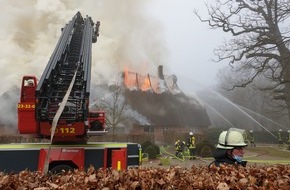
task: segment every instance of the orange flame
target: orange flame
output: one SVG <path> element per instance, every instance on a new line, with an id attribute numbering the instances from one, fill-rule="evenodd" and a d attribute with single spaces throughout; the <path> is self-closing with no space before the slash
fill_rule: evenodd
<path id="1" fill-rule="evenodd" d="M 128 88 L 137 88 L 143 91 L 146 91 L 152 89 L 151 80 L 149 75 L 143 76 L 139 74 L 134 72 L 130 72 L 128 68 L 125 68 L 124 71 L 124 85 Z"/>
<path id="2" fill-rule="evenodd" d="M 150 81 L 148 77 L 146 77 L 140 87 L 142 91 L 146 91 L 152 88 L 151 87 Z"/>
<path id="3" fill-rule="evenodd" d="M 136 83 L 134 77 L 132 77 L 132 73 L 126 68 L 124 71 L 124 83 L 126 87 L 131 88 L 136 86 Z"/>

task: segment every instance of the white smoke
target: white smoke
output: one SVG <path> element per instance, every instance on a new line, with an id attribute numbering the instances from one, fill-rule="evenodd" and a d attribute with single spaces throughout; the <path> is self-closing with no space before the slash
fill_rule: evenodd
<path id="1" fill-rule="evenodd" d="M 151 123 L 146 117 L 140 114 L 135 110 L 133 110 L 130 106 L 128 110 L 126 110 L 125 115 L 126 117 L 130 118 L 134 118 L 140 126 L 141 125 L 150 125 Z"/>
<path id="2" fill-rule="evenodd" d="M 144 74 L 151 73 L 156 73 L 158 65 L 167 63 L 164 59 L 166 51 L 164 45 L 161 25 L 155 20 L 148 15 L 146 15 L 146 6 L 149 1 L 135 0 L 128 0 L 124 1 L 112 0 L 105 1 L 97 7 L 96 6 L 95 16 L 92 17 L 100 20 L 101 24 L 100 29 L 100 35 L 97 44 L 93 45 L 93 58 L 94 62 L 93 69 L 93 73 L 100 77 L 96 78 L 97 81 L 109 80 L 119 72 L 124 71 L 125 68 Z"/>
<path id="3" fill-rule="evenodd" d="M 64 20 L 66 20 L 73 15 L 75 11 L 66 11 L 64 4 L 59 1 L 35 1 L 31 0 L 21 1 L 5 0 L 0 2 L 6 7 L 1 10 L 1 33 L 0 46 L 1 44 L 0 58 L 0 68 L 2 84 L 1 87 L 1 91 L 4 92 L 12 86 L 15 85 L 19 86 L 23 75 L 36 75 L 39 79 L 43 71 L 53 50 L 61 31 L 61 25 L 65 24 Z M 44 2 L 50 2 L 49 4 Z"/>
<path id="4" fill-rule="evenodd" d="M 92 17 L 93 21 L 100 21 L 100 35 L 96 44 L 93 44 L 93 50 L 92 84 L 110 83 L 126 68 L 146 74 L 157 71 L 157 66 L 161 64 L 166 65 L 166 55 L 167 51 L 164 44 L 162 27 L 159 22 L 147 14 L 147 6 L 151 1 L 135 0 L 107 0 L 103 1 L 99 0 L 26 0 L 22 1 L 16 0 L 1 0 L 1 10 L 0 14 L 1 18 L 0 41 L 0 67 L 1 91 L 0 96 L 13 86 L 20 86 L 23 75 L 35 75 L 39 80 L 61 34 L 61 29 L 79 10 L 84 18 L 87 15 Z M 5 109 L 1 109 L 0 114 L 4 114 Z M 15 106 L 15 102 L 11 102 L 11 106 Z M 5 105 L 0 102 L 0 106 Z M 11 115 L 17 115 L 16 112 Z"/>
<path id="5" fill-rule="evenodd" d="M 165 51 L 162 35 L 162 28 L 158 22 L 146 14 L 146 6 L 149 1 L 135 0 L 110 0 L 102 1 L 80 0 L 73 1 L 63 0 L 55 0 L 51 1 L 43 0 L 27 0 L 23 1 L 11 0 L 2 0 L 1 2 L 4 6 L 1 11 L 1 33 L 0 43 L 1 47 L 0 56 L 0 69 L 2 82 L 1 91 L 6 91 L 11 85 L 19 85 L 23 75 L 31 74 L 40 78 L 51 54 L 61 33 L 61 29 L 79 10 L 82 14 L 84 18 L 87 15 L 91 16 L 93 20 L 101 22 L 100 31 L 100 36 L 97 43 L 93 45 L 93 66 L 92 70 L 93 78 L 93 83 L 107 83 L 117 74 L 127 68 L 146 74 L 157 70 L 157 65 L 166 63 L 164 59 L 166 50 Z"/>

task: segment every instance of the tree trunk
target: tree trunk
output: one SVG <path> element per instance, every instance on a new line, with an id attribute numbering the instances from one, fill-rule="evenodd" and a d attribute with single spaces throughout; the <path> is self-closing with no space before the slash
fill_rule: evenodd
<path id="1" fill-rule="evenodd" d="M 290 60 L 289 58 L 287 61 L 285 61 L 287 65 L 286 65 L 285 69 L 286 68 L 285 70 L 284 81 L 286 81 L 285 86 L 285 90 L 284 88 L 285 92 L 284 93 L 285 97 L 285 101 L 287 108 L 288 114 L 288 118 L 290 122 L 290 62 L 289 64 Z"/>

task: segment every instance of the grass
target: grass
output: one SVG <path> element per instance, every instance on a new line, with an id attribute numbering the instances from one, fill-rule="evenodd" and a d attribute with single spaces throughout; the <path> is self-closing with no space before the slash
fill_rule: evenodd
<path id="1" fill-rule="evenodd" d="M 160 160 L 160 164 L 165 166 L 169 166 L 170 164 L 170 160 L 172 160 L 168 157 L 161 157 Z"/>
<path id="2" fill-rule="evenodd" d="M 258 154 L 265 154 L 269 156 L 273 156 L 278 157 L 285 158 L 289 159 L 290 157 L 290 151 L 286 151 L 278 148 L 269 146 L 270 147 L 264 146 L 266 147 L 257 147 L 253 148 L 249 147 L 247 149 Z"/>

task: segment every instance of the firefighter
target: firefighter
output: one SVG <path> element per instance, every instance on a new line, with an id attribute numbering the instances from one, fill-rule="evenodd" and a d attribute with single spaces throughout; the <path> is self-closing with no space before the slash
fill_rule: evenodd
<path id="1" fill-rule="evenodd" d="M 252 147 L 256 147 L 256 145 L 254 141 L 254 137 L 253 132 L 254 131 L 250 130 L 249 137 L 249 142 L 251 146 Z"/>
<path id="2" fill-rule="evenodd" d="M 185 142 L 180 140 L 178 140 L 175 142 L 175 146 L 176 154 L 175 152 L 176 157 L 182 158 L 184 149 L 185 147 Z"/>
<path id="3" fill-rule="evenodd" d="M 288 150 L 290 150 L 290 130 L 286 131 L 288 132 L 288 138 L 287 136 L 288 141 L 287 142 L 288 146 Z"/>
<path id="4" fill-rule="evenodd" d="M 288 143 L 290 146 L 290 130 L 286 131 L 288 132 Z"/>
<path id="5" fill-rule="evenodd" d="M 246 166 L 247 162 L 242 160 L 245 152 L 245 147 L 248 145 L 244 142 L 244 138 L 243 136 L 244 130 L 235 128 L 231 128 L 227 131 L 223 131 L 219 136 L 218 144 L 216 149 L 214 153 L 214 159 L 215 159 L 209 166 L 210 168 L 213 164 L 218 167 L 221 164 L 226 164 L 239 165 Z"/>
<path id="6" fill-rule="evenodd" d="M 32 79 L 30 79 L 27 81 L 27 85 L 25 86 L 34 86 L 34 83 Z"/>
<path id="7" fill-rule="evenodd" d="M 196 158 L 195 155 L 195 149 L 196 147 L 195 142 L 195 138 L 192 131 L 191 133 L 190 131 L 189 136 L 189 138 L 187 140 L 187 146 L 189 150 L 190 154 L 190 158 L 188 159 L 192 160 Z"/>
<path id="8" fill-rule="evenodd" d="M 279 129 L 278 133 L 278 137 L 277 137 L 279 145 L 278 143 L 278 146 L 283 146 L 283 140 L 282 133 L 282 129 Z"/>

